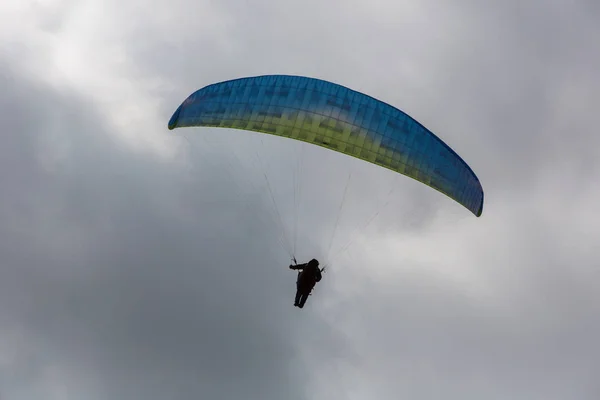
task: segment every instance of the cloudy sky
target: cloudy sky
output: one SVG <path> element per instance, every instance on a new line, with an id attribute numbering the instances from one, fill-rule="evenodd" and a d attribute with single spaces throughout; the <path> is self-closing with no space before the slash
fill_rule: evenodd
<path id="1" fill-rule="evenodd" d="M 503 1 L 487 7 L 481 2 L 314 0 L 291 2 L 227 0 L 5 0 L 0 3 L 0 180 L 0 399 L 62 399 L 442 399 L 600 399 L 600 256 L 596 250 L 600 229 L 600 140 L 596 131 L 600 96 L 600 9 L 596 1 Z M 374 166 L 316 147 L 240 131 L 185 129 L 169 132 L 166 123 L 178 104 L 199 87 L 221 80 L 269 73 L 305 75 L 335 81 L 400 107 L 437 133 L 469 162 L 483 183 L 486 199 L 482 218 L 419 183 Z M 293 308 L 295 274 L 289 270 L 288 244 L 300 261 L 313 256 L 332 263 L 304 310 Z M 346 182 L 349 191 L 340 211 Z"/>

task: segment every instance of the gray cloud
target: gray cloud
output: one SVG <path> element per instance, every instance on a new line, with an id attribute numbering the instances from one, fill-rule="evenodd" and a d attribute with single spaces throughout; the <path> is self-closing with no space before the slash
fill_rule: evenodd
<path id="1" fill-rule="evenodd" d="M 383 398 L 595 399 L 600 391 L 595 374 L 600 358 L 595 345 L 600 332 L 596 240 L 599 234 L 597 141 L 594 104 L 598 104 L 598 10 L 593 1 L 568 7 L 559 2 L 532 3 L 506 2 L 489 8 L 467 1 L 444 8 L 427 1 L 411 7 L 400 3 L 314 2 L 291 4 L 173 1 L 149 7 L 135 0 L 94 9 L 95 3 L 67 3 L 27 10 L 36 25 L 2 24 L 7 50 L 0 61 L 3 89 L 0 101 L 3 129 L 0 207 L 0 395 L 12 399 L 81 397 L 98 398 Z M 338 259 L 302 313 L 290 306 L 295 285 L 285 252 L 278 244 L 277 220 L 262 174 L 267 172 L 289 236 L 293 225 L 293 172 L 301 147 L 289 141 L 221 130 L 166 130 L 166 121 L 176 106 L 192 91 L 213 81 L 263 73 L 293 73 L 331 79 L 401 107 L 440 135 L 471 164 L 483 182 L 487 201 L 480 220 L 425 186 L 343 156 L 305 145 L 299 177 L 303 177 L 297 253 L 300 258 L 331 255 L 352 237 L 351 233 L 389 198 L 390 204 Z M 332 249 L 328 248 L 348 172 L 353 178 Z M 170 159 L 131 145 L 152 142 L 175 151 Z"/>
<path id="2" fill-rule="evenodd" d="M 281 257 L 272 256 L 272 241 L 258 233 L 265 229 L 248 218 L 241 202 L 231 204 L 227 187 L 220 191 L 214 177 L 207 197 L 200 188 L 191 188 L 181 169 L 157 165 L 142 157 L 134 157 L 108 143 L 101 123 L 93 109 L 76 97 L 63 96 L 38 86 L 24 86 L 24 80 L 12 86 L 13 100 L 2 107 L 17 121 L 6 141 L 3 153 L 14 162 L 2 172 L 4 182 L 15 182 L 3 197 L 3 255 L 2 304 L 3 326 L 23 329 L 20 335 L 38 337 L 36 346 L 47 346 L 70 375 L 88 367 L 107 397 L 143 394 L 181 398 L 197 395 L 235 397 L 249 394 L 265 398 L 303 398 L 303 386 L 294 387 L 295 378 L 287 363 L 294 352 L 294 340 L 298 339 L 294 320 L 288 317 L 294 278 L 281 268 Z M 68 136 L 70 153 L 53 174 L 41 169 L 36 159 L 36 145 L 46 135 Z M 34 95 L 44 107 L 38 110 L 19 100 Z M 213 207 L 202 207 L 208 199 L 230 205 L 221 212 Z M 20 382 L 9 379 L 1 385 L 7 390 Z M 255 212 L 260 212 L 261 203 L 247 196 L 244 202 L 255 202 Z M 16 367 L 8 363 L 6 373 Z"/>

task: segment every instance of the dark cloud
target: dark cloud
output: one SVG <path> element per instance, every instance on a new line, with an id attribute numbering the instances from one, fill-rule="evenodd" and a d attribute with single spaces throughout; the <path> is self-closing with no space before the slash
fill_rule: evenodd
<path id="1" fill-rule="evenodd" d="M 220 184 L 218 175 L 196 187 L 180 167 L 167 167 L 114 146 L 107 140 L 106 129 L 90 104 L 74 95 L 56 92 L 18 76 L 10 86 L 11 98 L 3 98 L 2 110 L 12 117 L 5 127 L 9 133 L 3 145 L 2 181 L 12 189 L 3 191 L 2 212 L 2 327 L 15 327 L 21 337 L 38 337 L 36 345 L 50 350 L 57 359 L 47 361 L 75 376 L 81 369 L 93 375 L 105 395 L 111 398 L 130 395 L 181 398 L 197 395 L 216 397 L 304 398 L 303 366 L 288 364 L 304 331 L 290 312 L 294 277 L 284 268 L 288 261 L 277 252 L 268 232 L 244 210 L 250 206 L 256 215 L 264 206 L 257 197 L 244 196 L 243 201 L 232 201 L 230 189 Z M 49 146 L 39 146 L 49 135 L 69 142 L 67 152 L 51 171 L 43 169 L 38 158 L 56 150 Z M 16 366 L 11 362 L 3 368 L 9 378 L 1 383 L 6 392 L 22 384 L 8 373 Z M 328 337 L 330 329 L 318 322 L 312 330 Z M 315 319 L 305 313 L 303 321 Z"/>
<path id="2" fill-rule="evenodd" d="M 11 399 L 71 396 L 91 398 L 259 398 L 263 399 L 436 398 L 596 399 L 600 390 L 594 376 L 600 357 L 594 344 L 600 333 L 596 241 L 598 234 L 598 168 L 594 105 L 598 103 L 597 10 L 594 1 L 567 7 L 559 2 L 532 3 L 506 2 L 490 7 L 464 1 L 443 9 L 432 1 L 409 7 L 400 3 L 320 2 L 288 3 L 224 1 L 214 3 L 179 0 L 152 6 L 133 1 L 103 4 L 111 29 L 84 30 L 88 6 L 63 3 L 34 11 L 41 37 L 33 26 L 19 31 L 27 45 L 13 38 L 2 61 L 0 106 L 4 137 L 0 155 L 3 189 L 0 193 L 0 395 Z M 407 111 L 437 133 L 468 160 L 480 177 L 487 195 L 483 218 L 476 219 L 442 195 L 420 184 L 350 158 L 321 149 L 239 131 L 203 130 L 166 131 L 168 116 L 189 93 L 213 81 L 263 73 L 291 73 L 321 77 L 364 91 Z M 301 200 L 297 229 L 298 258 L 333 256 L 349 240 L 356 239 L 338 258 L 302 313 L 291 306 L 295 275 L 286 269 L 289 257 L 279 243 L 278 210 L 293 246 L 294 197 Z M 86 64 L 83 54 L 56 66 L 52 47 L 74 38 L 95 44 L 99 56 Z M 167 159 L 131 148 L 120 138 L 130 135 L 140 144 L 156 134 L 178 153 Z M 111 100 L 142 116 L 117 123 L 119 109 Z M 336 219 L 346 181 L 351 172 L 349 192 L 336 230 Z M 351 234 L 380 209 L 378 217 L 358 235 Z M 77 43 L 68 42 L 63 53 L 77 56 Z M 301 176 L 301 195 L 292 189 Z M 272 186 L 277 211 L 266 185 Z"/>

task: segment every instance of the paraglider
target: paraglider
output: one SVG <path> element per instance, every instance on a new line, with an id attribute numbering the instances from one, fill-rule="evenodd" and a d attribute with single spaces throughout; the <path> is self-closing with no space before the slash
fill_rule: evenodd
<path id="1" fill-rule="evenodd" d="M 337 84 L 318 79 L 298 76 L 278 75 L 266 75 L 236 79 L 209 85 L 191 94 L 175 111 L 168 124 L 169 129 L 200 126 L 241 129 L 281 136 L 314 144 L 382 166 L 417 180 L 445 194 L 465 207 L 478 217 L 482 214 L 484 196 L 482 186 L 472 169 L 444 142 L 421 124 L 402 111 L 376 99 Z"/>
<path id="2" fill-rule="evenodd" d="M 293 270 L 299 270 L 297 281 L 297 288 L 294 305 L 296 307 L 303 308 L 306 301 L 311 292 L 317 283 L 321 281 L 322 277 L 322 271 L 319 267 L 319 262 L 315 258 L 306 263 L 302 264 L 290 265 L 289 268 Z"/>
<path id="3" fill-rule="evenodd" d="M 367 95 L 334 83 L 308 77 L 284 75 L 265 75 L 230 80 L 209 85 L 191 94 L 174 112 L 168 123 L 169 130 L 184 127 L 211 127 L 230 128 L 275 135 L 316 145 L 372 163 L 412 178 L 448 196 L 478 217 L 482 215 L 484 195 L 479 179 L 463 159 L 437 136 L 403 111 Z M 314 259 L 307 264 L 290 265 L 290 269 L 303 269 L 298 278 L 295 306 L 302 308 L 315 284 L 322 279 L 318 261 Z"/>

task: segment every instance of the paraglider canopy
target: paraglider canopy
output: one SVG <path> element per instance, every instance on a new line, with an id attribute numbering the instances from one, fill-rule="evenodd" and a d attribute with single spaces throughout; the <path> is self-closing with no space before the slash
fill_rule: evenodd
<path id="1" fill-rule="evenodd" d="M 373 163 L 413 178 L 445 194 L 465 207 L 478 217 L 482 215 L 484 195 L 480 181 L 467 163 L 439 138 L 409 115 L 390 105 L 366 95 L 334 83 L 308 77 L 281 75 L 262 76 L 242 78 L 209 85 L 191 94 L 175 111 L 168 124 L 169 129 L 196 126 L 232 128 L 267 133 L 314 144 Z"/>

